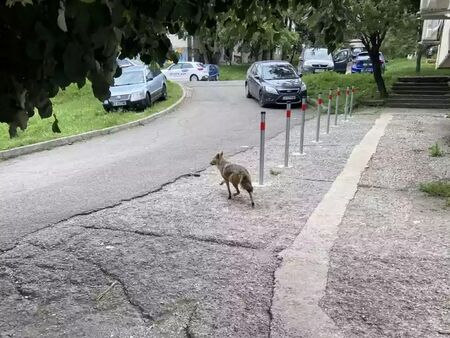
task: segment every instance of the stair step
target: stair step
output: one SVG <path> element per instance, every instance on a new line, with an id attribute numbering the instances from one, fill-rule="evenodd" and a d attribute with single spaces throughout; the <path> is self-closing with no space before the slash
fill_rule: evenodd
<path id="1" fill-rule="evenodd" d="M 408 108 L 425 108 L 446 109 L 450 109 L 450 104 L 445 104 L 431 103 L 423 103 L 419 104 L 415 103 L 410 103 L 390 102 L 389 101 L 385 103 L 387 107 Z"/>
<path id="2" fill-rule="evenodd" d="M 402 89 L 397 88 L 393 88 L 392 91 L 393 93 L 400 94 L 421 95 L 431 95 L 440 96 L 450 94 L 450 91 L 446 90 L 426 89 L 406 89 L 400 88 Z"/>
<path id="3" fill-rule="evenodd" d="M 408 102 L 415 103 L 423 103 L 427 104 L 429 103 L 446 104 L 450 104 L 450 99 L 438 99 L 440 100 L 434 99 L 424 99 L 419 97 L 415 98 L 399 97 L 392 97 L 392 96 L 387 99 L 387 102 L 397 102 L 410 103 Z"/>
<path id="4" fill-rule="evenodd" d="M 430 105 L 428 104 L 444 105 L 448 107 L 450 107 L 450 101 L 435 101 L 416 99 L 397 99 L 389 98 L 386 102 L 389 104 L 412 104 L 420 106 L 421 105 Z"/>
<path id="5" fill-rule="evenodd" d="M 393 86 L 393 87 L 406 88 L 439 88 L 448 89 L 450 88 L 447 83 L 437 82 L 430 83 L 424 82 L 396 82 Z"/>
<path id="6" fill-rule="evenodd" d="M 399 76 L 398 81 L 403 82 L 446 82 L 450 81 L 450 78 L 447 76 L 403 76 L 405 77 L 400 77 Z"/>

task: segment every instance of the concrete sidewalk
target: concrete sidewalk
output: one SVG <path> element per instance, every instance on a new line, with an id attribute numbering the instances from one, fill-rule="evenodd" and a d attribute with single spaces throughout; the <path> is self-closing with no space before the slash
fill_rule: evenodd
<path id="1" fill-rule="evenodd" d="M 442 250 L 446 240 L 443 233 L 448 216 L 442 208 L 437 211 L 441 221 L 430 234 L 423 234 L 419 228 L 431 219 L 414 218 L 416 230 L 403 239 L 405 215 L 396 219 L 398 191 L 371 187 L 390 183 L 402 167 L 401 158 L 411 161 L 432 143 L 426 138 L 415 151 L 402 156 L 393 155 L 400 136 L 409 145 L 408 133 L 418 126 L 408 123 L 399 133 L 396 115 L 363 177 L 363 186 L 356 187 L 359 177 L 383 133 L 393 111 L 381 117 L 375 113 L 360 114 L 321 137 L 320 144 L 314 143 L 314 119 L 307 123 L 305 155 L 292 158 L 293 169 L 278 169 L 283 160 L 284 133 L 267 142 L 266 186 L 255 188 L 255 209 L 251 208 L 246 192 L 230 201 L 216 169 L 211 167 L 200 173 L 200 177 L 182 177 L 159 190 L 95 212 L 76 216 L 25 237 L 18 245 L 0 255 L 0 337 L 72 336 L 83 337 L 260 337 L 378 336 L 397 335 L 393 327 L 399 324 L 397 313 L 405 308 L 394 297 L 404 290 L 403 297 L 411 297 L 404 325 L 398 327 L 400 333 L 411 336 L 444 330 L 441 319 L 443 305 L 439 303 L 448 291 L 442 287 L 449 269 L 444 269 Z M 294 278 L 319 277 L 319 284 L 286 284 L 286 262 L 298 263 L 304 253 L 318 254 L 316 264 L 303 265 L 309 269 L 294 272 Z M 231 161 L 246 165 L 257 183 L 258 149 L 249 149 L 232 157 Z M 435 202 L 412 189 L 403 198 L 420 197 L 423 209 Z M 297 309 L 317 311 L 321 317 L 312 317 L 312 327 Z M 329 222 L 317 222 L 331 215 L 324 213 L 324 207 L 336 210 L 340 217 Z M 402 256 L 412 238 L 417 257 Z M 297 151 L 299 130 L 296 126 L 292 131 L 292 151 Z M 328 233 L 327 225 L 334 227 L 330 234 L 318 242 L 304 241 L 314 236 Z M 386 243 L 400 243 L 399 251 L 389 251 L 383 256 Z M 369 228 L 372 217 L 375 221 L 396 226 L 384 228 Z M 429 118 L 443 128 L 449 123 L 440 116 Z M 341 196 L 339 186 L 359 188 L 354 199 L 350 188 Z M 369 176 L 373 167 L 392 173 L 378 176 Z M 318 288 L 308 297 L 308 290 L 298 290 L 303 285 Z M 408 283 L 417 286 L 410 289 L 403 282 L 409 275 Z M 430 136 L 423 126 L 422 134 Z M 375 196 L 381 189 L 385 195 Z M 386 233 L 392 236 L 383 241 Z M 432 243 L 421 243 L 431 238 Z"/>

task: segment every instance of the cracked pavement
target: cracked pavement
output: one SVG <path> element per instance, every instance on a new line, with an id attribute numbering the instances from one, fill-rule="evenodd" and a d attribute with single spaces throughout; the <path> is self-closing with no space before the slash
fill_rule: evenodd
<path id="1" fill-rule="evenodd" d="M 150 193 L 141 192 L 137 197 L 74 216 L 24 236 L 0 256 L 0 327 L 1 337 L 263 337 L 269 336 L 272 318 L 271 307 L 274 288 L 274 274 L 280 263 L 278 253 L 290 245 L 345 164 L 353 148 L 371 127 L 377 116 L 370 114 L 358 116 L 332 130 L 331 135 L 322 135 L 321 143 L 313 144 L 314 121 L 307 121 L 305 156 L 291 157 L 293 169 L 278 169 L 283 160 L 284 134 L 267 141 L 266 154 L 266 187 L 255 187 L 255 209 L 251 208 L 248 196 L 244 193 L 232 200 L 228 200 L 225 186 L 219 186 L 220 178 L 216 168 L 210 167 L 200 172 L 200 176 L 184 176 Z M 255 183 L 257 178 L 258 149 L 251 148 L 229 159 L 248 168 Z M 296 151 L 299 132 L 295 126 L 291 134 L 291 150 Z M 279 171 L 280 175 L 269 175 L 269 169 Z M 278 117 L 284 122 L 283 113 Z"/>

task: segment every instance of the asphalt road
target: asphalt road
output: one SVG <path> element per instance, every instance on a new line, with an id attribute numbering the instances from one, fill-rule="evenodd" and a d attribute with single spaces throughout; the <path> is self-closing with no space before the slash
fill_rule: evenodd
<path id="1" fill-rule="evenodd" d="M 183 104 L 175 111 L 156 120 L 148 125 L 97 138 L 88 141 L 25 156 L 0 163 L 0 250 L 4 251 L 13 246 L 21 237 L 75 215 L 102 208 L 152 191 L 182 175 L 205 168 L 214 154 L 222 150 L 227 154 L 236 153 L 248 146 L 259 145 L 259 122 L 261 109 L 255 100 L 245 98 L 242 81 L 226 82 L 188 83 L 188 96 Z M 284 129 L 284 109 L 267 109 L 267 138 L 272 137 Z"/>

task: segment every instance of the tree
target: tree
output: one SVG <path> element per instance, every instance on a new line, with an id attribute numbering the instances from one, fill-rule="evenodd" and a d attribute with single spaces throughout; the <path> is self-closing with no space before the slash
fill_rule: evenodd
<path id="1" fill-rule="evenodd" d="M 42 119 L 52 116 L 52 107 L 51 98 L 72 83 L 77 83 L 79 87 L 83 87 L 87 79 L 92 82 L 93 93 L 101 101 L 110 96 L 109 88 L 114 78 L 120 71 L 116 64 L 117 57 L 135 57 L 138 53 L 144 62 L 156 61 L 162 62 L 168 57 L 171 45 L 166 33 L 178 33 L 181 27 L 192 34 L 199 26 L 214 27 L 216 13 L 225 12 L 230 8 L 230 2 L 225 0 L 202 0 L 198 1 L 170 0 L 143 0 L 139 1 L 121 0 L 9 0 L 0 4 L 0 39 L 2 43 L 0 54 L 0 122 L 9 123 L 10 136 L 15 136 L 17 127 L 26 129 L 28 118 L 34 115 L 36 108 Z M 254 0 L 240 0 L 235 2 L 241 8 L 248 6 Z"/>
<path id="2" fill-rule="evenodd" d="M 398 27 L 406 24 L 417 11 L 417 5 L 415 1 L 409 0 L 346 0 L 339 3 L 333 2 L 327 6 L 323 3 L 324 6 L 319 9 L 312 8 L 315 25 L 319 30 L 325 34 L 326 43 L 330 45 L 329 38 L 334 35 L 327 30 L 332 26 L 323 24 L 328 20 L 335 20 L 341 24 L 344 23 L 347 29 L 339 30 L 334 34 L 337 43 L 343 39 L 342 33 L 344 30 L 349 38 L 359 37 L 366 48 L 369 54 L 373 67 L 373 73 L 376 84 L 381 97 L 387 97 L 388 95 L 382 75 L 382 69 L 379 54 L 388 32 L 394 32 Z M 415 31 L 410 33 L 415 37 Z"/>

